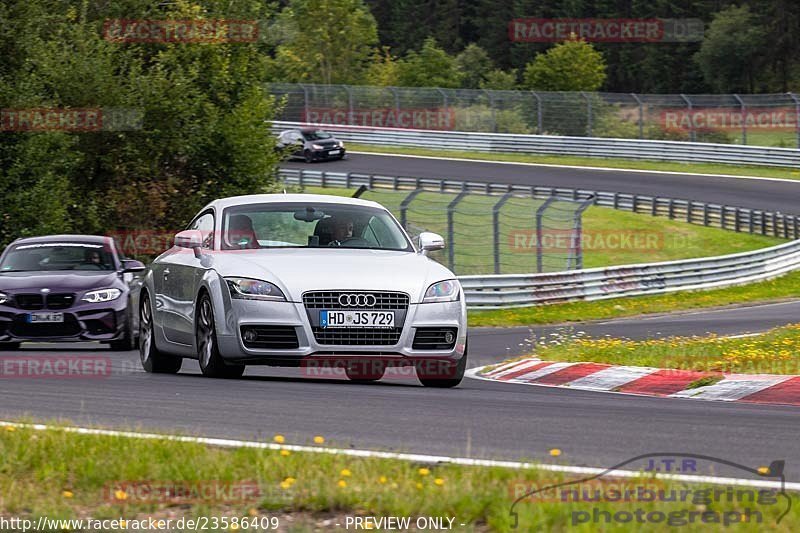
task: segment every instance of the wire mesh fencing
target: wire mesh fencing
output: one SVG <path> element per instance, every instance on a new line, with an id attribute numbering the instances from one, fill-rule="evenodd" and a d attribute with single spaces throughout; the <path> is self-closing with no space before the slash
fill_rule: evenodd
<path id="1" fill-rule="evenodd" d="M 580 223 L 582 212 L 593 200 L 573 201 L 566 199 L 541 199 L 511 195 L 489 195 L 467 192 L 439 192 L 416 189 L 409 191 L 398 191 L 376 188 L 367 190 L 359 197 L 379 202 L 390 210 L 402 223 L 414 240 L 422 231 L 430 231 L 443 235 L 447 244 L 446 249 L 430 253 L 430 257 L 446 266 L 459 275 L 482 274 L 510 274 L 557 271 L 581 268 Z M 538 228 L 537 221 L 546 226 Z"/>
<path id="2" fill-rule="evenodd" d="M 518 91 L 297 84 L 270 84 L 269 90 L 283 102 L 279 120 L 308 123 L 455 131 L 514 133 L 704 142 L 800 148 L 800 95 L 792 93 L 753 95 L 724 94 L 712 95 L 668 95 L 612 93 Z"/>

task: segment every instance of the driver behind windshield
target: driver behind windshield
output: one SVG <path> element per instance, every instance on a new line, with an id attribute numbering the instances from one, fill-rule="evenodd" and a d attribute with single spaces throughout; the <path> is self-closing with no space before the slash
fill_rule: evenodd
<path id="1" fill-rule="evenodd" d="M 354 226 L 353 221 L 345 217 L 338 217 L 333 220 L 332 233 L 333 241 L 337 241 L 341 243 L 353 237 L 353 232 Z"/>

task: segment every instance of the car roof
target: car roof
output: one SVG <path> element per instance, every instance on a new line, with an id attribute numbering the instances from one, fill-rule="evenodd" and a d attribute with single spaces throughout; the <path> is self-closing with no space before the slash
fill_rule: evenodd
<path id="1" fill-rule="evenodd" d="M 377 202 L 356 198 L 316 194 L 293 194 L 267 194 L 247 195 L 231 197 L 216 200 L 207 205 L 205 209 L 212 207 L 220 209 L 240 205 L 270 203 L 321 203 L 341 205 L 353 205 L 386 209 Z"/>
<path id="2" fill-rule="evenodd" d="M 30 237 L 22 238 L 15 240 L 13 244 L 49 243 L 50 242 L 73 242 L 84 243 L 103 244 L 110 241 L 110 237 L 105 236 L 93 235 L 63 234 L 53 235 Z"/>

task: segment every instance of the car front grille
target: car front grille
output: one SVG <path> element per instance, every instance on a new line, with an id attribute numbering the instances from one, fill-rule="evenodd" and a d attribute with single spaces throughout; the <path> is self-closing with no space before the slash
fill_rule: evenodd
<path id="1" fill-rule="evenodd" d="M 241 326 L 241 333 L 244 345 L 248 348 L 261 349 L 295 349 L 299 347 L 299 341 L 295 327 L 289 326 Z M 247 332 L 252 332 L 256 334 L 256 339 L 249 340 L 245 334 Z"/>
<path id="2" fill-rule="evenodd" d="M 33 310 L 50 309 L 57 310 L 69 308 L 75 301 L 75 295 L 70 293 L 55 293 L 46 295 L 34 293 L 23 293 L 14 295 L 14 301 L 17 308 L 25 310 Z"/>
<path id="3" fill-rule="evenodd" d="M 457 336 L 457 328 L 417 328 L 414 339 L 411 347 L 416 350 L 447 350 L 452 349 L 455 344 Z M 452 342 L 447 342 L 446 337 L 449 332 L 452 336 Z"/>
<path id="4" fill-rule="evenodd" d="M 39 310 L 44 308 L 44 299 L 42 294 L 35 294 L 23 293 L 14 295 L 14 302 L 18 308 L 26 310 Z"/>
<path id="5" fill-rule="evenodd" d="M 75 299 L 75 295 L 67 293 L 55 293 L 51 294 L 48 294 L 46 298 L 46 305 L 48 309 L 67 309 L 74 303 Z"/>
<path id="6" fill-rule="evenodd" d="M 402 327 L 388 328 L 331 328 L 313 327 L 312 329 L 317 342 L 322 345 L 337 345 L 341 346 L 345 345 L 356 346 L 379 345 L 394 345 L 398 343 L 402 332 Z"/>
<path id="7" fill-rule="evenodd" d="M 318 291 L 305 293 L 303 297 L 304 304 L 307 309 L 348 309 L 359 310 L 364 309 L 387 310 L 407 310 L 409 303 L 409 297 L 406 293 L 394 292 L 362 291 Z M 340 304 L 339 298 L 342 294 L 347 295 L 365 296 L 369 295 L 375 297 L 375 305 L 369 306 L 365 305 L 361 306 L 344 306 Z"/>

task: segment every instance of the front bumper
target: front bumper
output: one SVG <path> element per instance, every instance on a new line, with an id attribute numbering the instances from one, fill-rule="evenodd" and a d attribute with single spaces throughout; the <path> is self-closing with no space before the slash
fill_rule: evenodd
<path id="1" fill-rule="evenodd" d="M 87 303 L 75 304 L 66 309 L 51 310 L 47 309 L 37 310 L 26 310 L 0 305 L 0 342 L 44 341 L 48 342 L 59 341 L 111 341 L 120 339 L 125 336 L 128 318 L 125 300 L 119 297 L 118 301 L 93 304 Z M 64 323 L 48 323 L 32 324 L 27 322 L 28 315 L 34 312 L 53 312 L 64 313 Z"/>
<path id="2" fill-rule="evenodd" d="M 271 364 L 279 366 L 291 366 L 311 357 L 379 358 L 398 362 L 430 358 L 457 361 L 464 355 L 466 347 L 466 311 L 463 301 L 409 305 L 398 341 L 393 344 L 366 344 L 350 345 L 324 344 L 317 341 L 306 311 L 304 304 L 289 302 L 270 302 L 247 300 L 228 300 L 232 311 L 225 314 L 225 325 L 218 325 L 217 338 L 222 357 L 233 362 Z M 290 349 L 263 349 L 246 347 L 240 331 L 243 326 L 288 326 L 295 329 L 298 347 Z M 452 349 L 442 350 L 422 350 L 413 348 L 413 342 L 418 328 L 453 328 L 458 332 Z"/>
<path id="3" fill-rule="evenodd" d="M 345 157 L 346 153 L 345 148 L 330 148 L 332 149 L 314 150 L 312 152 L 312 158 L 315 160 L 319 160 L 340 159 Z M 336 152 L 338 153 L 331 153 Z"/>

